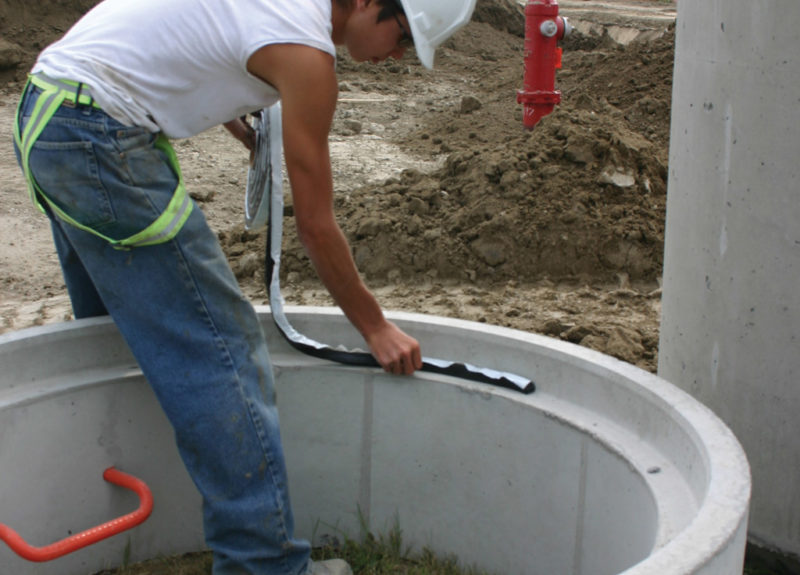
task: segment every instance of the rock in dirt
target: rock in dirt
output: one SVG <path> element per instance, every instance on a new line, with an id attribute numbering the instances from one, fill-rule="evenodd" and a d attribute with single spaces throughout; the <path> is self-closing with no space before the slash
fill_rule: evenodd
<path id="1" fill-rule="evenodd" d="M 0 70 L 5 70 L 14 68 L 22 62 L 22 57 L 23 51 L 20 46 L 3 38 L 0 38 Z"/>

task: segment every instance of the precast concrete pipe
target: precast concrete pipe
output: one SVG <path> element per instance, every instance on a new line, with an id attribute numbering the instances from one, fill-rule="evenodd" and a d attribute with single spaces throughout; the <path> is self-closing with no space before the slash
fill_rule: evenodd
<path id="1" fill-rule="evenodd" d="M 664 379 L 591 350 L 537 335 L 470 322 L 397 312 L 387 315 L 419 340 L 427 353 L 534 377 L 538 390 L 531 394 L 427 372 L 400 378 L 374 368 L 343 366 L 297 352 L 278 332 L 266 308 L 258 308 L 275 367 L 283 437 L 298 535 L 318 541 L 326 535 L 359 537 L 364 523 L 374 533 L 385 533 L 399 523 L 406 546 L 457 556 L 463 564 L 506 575 L 613 575 L 741 575 L 750 492 L 748 461 L 732 433 L 711 411 Z M 0 544 L 0 566 L 14 575 L 86 575 L 121 563 L 203 549 L 200 500 L 180 461 L 169 425 L 115 325 L 109 319 L 86 319 L 0 335 L 0 521 L 15 529 L 25 540 L 39 547 L 135 509 L 136 495 L 102 481 L 101 472 L 112 465 L 147 482 L 153 497 L 152 515 L 138 527 L 49 562 L 31 563 Z M 292 324 L 312 338 L 338 334 L 346 347 L 357 347 L 360 337 L 337 310 L 322 308 L 286 308 Z"/>

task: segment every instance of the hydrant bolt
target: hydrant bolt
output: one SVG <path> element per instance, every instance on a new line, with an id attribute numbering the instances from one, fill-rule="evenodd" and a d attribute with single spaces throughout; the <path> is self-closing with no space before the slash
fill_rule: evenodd
<path id="1" fill-rule="evenodd" d="M 556 22 L 552 20 L 547 20 L 542 22 L 540 26 L 540 31 L 543 36 L 550 38 L 555 36 L 558 30 L 558 26 Z"/>

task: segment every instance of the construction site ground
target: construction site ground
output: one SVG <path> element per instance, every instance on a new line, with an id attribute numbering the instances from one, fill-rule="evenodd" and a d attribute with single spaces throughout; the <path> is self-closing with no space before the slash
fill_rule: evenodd
<path id="1" fill-rule="evenodd" d="M 656 369 L 667 174 L 671 85 L 676 8 L 673 1 L 564 0 L 559 6 L 576 30 L 563 41 L 563 64 L 555 80 L 563 101 L 531 131 L 524 130 L 516 95 L 523 82 L 524 7 L 509 0 L 479 0 L 472 22 L 438 51 L 435 71 L 424 69 L 411 52 L 402 60 L 375 65 L 354 63 L 344 52 L 339 57 L 340 100 L 330 139 L 337 215 L 364 278 L 385 308 L 454 317 L 544 334 L 596 349 L 651 371 Z M 30 3 L 8 0 L 0 5 L 0 321 L 0 333 L 71 318 L 71 311 L 46 219 L 30 204 L 11 144 L 14 111 L 27 71 L 39 50 L 62 34 L 94 2 L 87 0 Z M 217 233 L 245 293 L 257 304 L 267 303 L 263 271 L 264 233 L 244 230 L 244 206 L 249 154 L 220 127 L 175 143 L 189 190 Z M 284 295 L 289 305 L 332 305 L 294 234 L 288 183 L 282 275 Z"/>

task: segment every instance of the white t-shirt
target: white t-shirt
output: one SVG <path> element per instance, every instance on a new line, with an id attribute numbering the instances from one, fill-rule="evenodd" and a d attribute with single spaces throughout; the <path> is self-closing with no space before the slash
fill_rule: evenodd
<path id="1" fill-rule="evenodd" d="M 88 13 L 60 40 L 43 51 L 33 69 L 55 79 L 65 79 L 88 84 L 94 98 L 107 113 L 124 124 L 142 126 L 152 131 L 161 131 L 170 138 L 188 137 L 235 118 L 271 105 L 280 98 L 274 87 L 247 72 L 246 62 L 257 49 L 268 44 L 287 43 L 308 45 L 335 56 L 331 22 L 332 0 L 104 0 Z"/>

